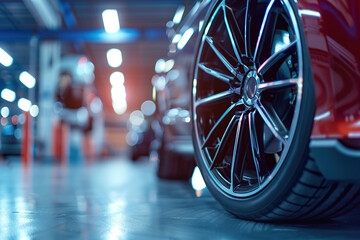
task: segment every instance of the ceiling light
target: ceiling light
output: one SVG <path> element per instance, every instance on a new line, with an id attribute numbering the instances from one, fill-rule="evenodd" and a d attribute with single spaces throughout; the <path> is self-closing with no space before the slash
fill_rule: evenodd
<path id="1" fill-rule="evenodd" d="M 27 72 L 25 71 L 20 74 L 19 79 L 25 86 L 29 88 L 33 88 L 34 87 L 36 83 L 36 79 L 31 75 Z"/>
<path id="2" fill-rule="evenodd" d="M 181 34 L 177 34 L 173 37 L 172 42 L 173 43 L 175 44 L 178 43 L 181 38 Z"/>
<path id="3" fill-rule="evenodd" d="M 177 45 L 177 47 L 179 50 L 183 49 L 193 34 L 194 31 L 193 28 L 189 28 L 182 36 L 180 40 Z"/>
<path id="4" fill-rule="evenodd" d="M 31 101 L 25 98 L 20 98 L 18 101 L 18 107 L 22 110 L 28 112 L 30 110 L 31 106 Z"/>
<path id="5" fill-rule="evenodd" d="M 0 63 L 5 66 L 7 67 L 11 66 L 13 62 L 13 58 L 6 52 L 1 48 L 0 49 Z"/>
<path id="6" fill-rule="evenodd" d="M 1 110 L 1 116 L 5 118 L 7 118 L 9 116 L 10 112 L 9 108 L 5 106 L 5 108 L 4 106 Z"/>
<path id="7" fill-rule="evenodd" d="M 15 92 L 9 89 L 6 88 L 2 90 L 1 95 L 2 98 L 7 101 L 12 102 L 15 100 L 16 96 Z"/>
<path id="8" fill-rule="evenodd" d="M 176 62 L 172 59 L 170 59 L 165 62 L 164 72 L 168 72 L 174 67 L 175 63 Z"/>
<path id="9" fill-rule="evenodd" d="M 104 10 L 102 14 L 103 24 L 104 22 L 105 31 L 108 33 L 114 33 L 119 31 L 120 27 L 118 15 L 117 10 L 111 9 L 106 9 L 108 10 Z"/>
<path id="10" fill-rule="evenodd" d="M 110 82 L 112 86 L 116 86 L 123 85 L 124 83 L 124 74 L 121 72 L 113 72 L 110 76 Z"/>
<path id="11" fill-rule="evenodd" d="M 156 73 L 160 73 L 164 71 L 165 67 L 165 63 L 166 63 L 164 59 L 161 59 L 157 60 L 157 61 L 155 65 L 155 71 Z"/>
<path id="12" fill-rule="evenodd" d="M 181 7 L 178 7 L 174 16 L 173 21 L 175 24 L 179 24 L 183 16 L 185 9 L 185 7 L 183 6 L 179 6 Z"/>
<path id="13" fill-rule="evenodd" d="M 39 113 L 39 107 L 36 105 L 32 105 L 30 109 L 30 115 L 33 117 L 37 117 Z"/>
<path id="14" fill-rule="evenodd" d="M 114 68 L 119 67 L 122 63 L 122 54 L 120 50 L 114 48 L 109 50 L 108 51 L 106 55 L 107 55 L 107 60 L 109 65 Z"/>

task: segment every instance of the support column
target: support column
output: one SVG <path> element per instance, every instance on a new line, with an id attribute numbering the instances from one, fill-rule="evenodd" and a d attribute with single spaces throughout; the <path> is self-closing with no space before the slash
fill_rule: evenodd
<path id="1" fill-rule="evenodd" d="M 40 155 L 43 157 L 52 157 L 52 127 L 54 120 L 54 107 L 55 91 L 57 84 L 59 71 L 59 67 L 61 55 L 61 43 L 56 41 L 48 41 L 40 43 L 40 65 L 39 88 L 39 104 L 40 112 L 38 117 L 38 121 L 37 136 L 42 145 Z"/>

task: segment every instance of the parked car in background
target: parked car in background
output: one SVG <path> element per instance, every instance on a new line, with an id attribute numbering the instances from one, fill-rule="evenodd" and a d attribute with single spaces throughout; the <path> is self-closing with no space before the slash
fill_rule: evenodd
<path id="1" fill-rule="evenodd" d="M 12 109 L 13 114 L 9 115 L 6 117 L 2 117 L 1 120 L 1 125 L 0 154 L 4 156 L 15 155 L 20 155 L 21 153 L 21 143 L 24 120 L 24 114 L 20 111 L 15 111 Z M 4 107 L 8 109 L 10 108 Z M 9 110 L 6 111 L 9 112 Z"/>
<path id="2" fill-rule="evenodd" d="M 152 79 L 152 83 L 155 89 L 157 109 L 156 118 L 159 123 L 155 134 L 159 143 L 157 149 L 159 161 L 157 175 L 162 178 L 173 179 L 189 179 L 192 175 L 195 166 L 194 151 L 191 138 L 190 118 L 191 104 L 190 106 L 191 97 L 189 93 L 191 82 L 189 80 L 193 66 L 194 58 L 193 50 L 195 49 L 196 40 L 198 36 L 202 21 L 207 11 L 210 1 L 204 1 L 202 2 L 196 2 L 185 18 L 181 21 L 179 25 L 174 25 L 171 22 L 166 25 L 169 27 L 168 32 L 170 40 L 168 56 L 158 60 L 155 66 L 156 75 Z M 176 14 L 185 10 L 180 6 Z"/>
<path id="3" fill-rule="evenodd" d="M 152 126 L 153 121 L 151 115 L 154 113 L 144 115 L 143 111 L 138 110 L 134 110 L 130 115 L 129 119 L 127 123 L 127 127 L 128 131 L 126 137 L 126 141 L 130 148 L 129 153 L 130 157 L 133 161 L 137 161 L 140 157 L 145 156 L 149 157 L 151 149 L 151 144 L 154 139 L 154 132 Z M 153 107 L 155 107 L 155 103 L 151 102 Z"/>
<path id="4" fill-rule="evenodd" d="M 175 120 L 187 122 L 180 134 L 172 132 L 171 138 L 192 138 L 196 161 L 211 193 L 228 211 L 242 218 L 265 221 L 290 219 L 313 220 L 332 218 L 347 213 L 360 204 L 360 100 L 360 47 L 360 2 L 347 0 L 341 1 L 313 0 L 245 0 L 241 1 L 212 1 L 192 14 L 191 20 L 181 28 L 179 42 L 169 50 L 174 56 L 176 68 L 184 78 L 179 77 L 171 81 L 166 73 L 163 93 L 164 111 L 161 116 L 166 120 L 170 111 L 191 105 L 190 114 Z M 179 45 L 188 31 L 193 32 L 192 38 L 183 49 Z M 163 138 L 169 138 L 166 130 Z M 174 34 L 172 43 L 176 42 Z M 188 58 L 183 62 L 177 60 Z"/>

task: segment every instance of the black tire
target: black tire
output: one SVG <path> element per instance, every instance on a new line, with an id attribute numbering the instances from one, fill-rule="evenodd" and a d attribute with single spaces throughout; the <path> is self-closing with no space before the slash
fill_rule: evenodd
<path id="1" fill-rule="evenodd" d="M 158 161 L 157 176 L 162 179 L 175 180 L 189 180 L 192 176 L 195 165 L 195 159 L 191 156 L 183 155 L 173 151 L 169 150 L 163 142 L 158 151 Z"/>
<path id="2" fill-rule="evenodd" d="M 359 204 L 359 186 L 348 184 L 333 183 L 326 181 L 317 168 L 313 159 L 309 158 L 309 144 L 315 109 L 314 88 L 308 52 L 301 23 L 296 6 L 292 0 L 261 1 L 249 0 L 247 1 L 218 1 L 210 11 L 201 34 L 194 73 L 192 100 L 192 114 L 193 138 L 196 160 L 206 183 L 213 196 L 230 212 L 242 218 L 267 221 L 271 220 L 308 219 L 314 220 L 331 218 L 345 213 Z M 278 32 L 283 36 L 287 32 L 289 36 L 295 36 L 276 52 L 276 36 Z M 263 40 L 253 44 L 243 36 L 253 37 L 253 30 L 263 29 L 263 38 L 269 37 L 268 41 Z M 279 79 L 289 73 L 289 79 L 296 79 L 296 85 L 282 85 L 281 89 L 276 87 L 283 83 Z M 263 13 L 268 21 L 275 21 L 267 26 L 275 26 L 270 34 L 265 23 L 262 29 L 262 18 L 258 20 Z M 286 56 L 282 59 L 269 58 L 280 52 Z M 242 28 L 233 24 L 235 23 L 247 25 Z M 251 20 L 241 22 L 244 17 Z M 246 46 L 241 48 L 240 41 Z"/>

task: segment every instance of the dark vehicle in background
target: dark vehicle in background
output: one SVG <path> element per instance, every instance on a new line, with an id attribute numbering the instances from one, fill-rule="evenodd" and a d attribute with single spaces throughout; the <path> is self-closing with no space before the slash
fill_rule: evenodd
<path id="1" fill-rule="evenodd" d="M 129 153 L 130 157 L 133 161 L 137 161 L 140 157 L 145 156 L 149 156 L 150 154 L 152 141 L 154 140 L 154 132 L 152 126 L 152 118 L 149 116 L 145 116 L 141 111 L 137 110 L 131 113 L 129 119 L 127 123 L 127 129 L 128 131 L 126 137 L 126 141 L 130 148 Z"/>
<path id="2" fill-rule="evenodd" d="M 210 1 L 197 2 L 178 26 L 173 26 L 172 22 L 168 23 L 168 33 L 170 40 L 168 56 L 163 59 L 159 59 L 156 64 L 155 69 L 157 73 L 152 79 L 152 83 L 156 92 L 156 101 L 157 107 L 156 118 L 158 122 L 155 132 L 156 140 L 159 143 L 157 148 L 159 162 L 157 173 L 159 177 L 169 179 L 189 179 L 193 172 L 195 166 L 194 151 L 191 138 L 190 118 L 191 104 L 191 97 L 189 93 L 191 86 L 190 75 L 193 67 L 194 57 L 193 52 L 200 30 L 202 21 L 206 14 Z M 179 7 L 180 11 L 185 11 Z"/>
<path id="3" fill-rule="evenodd" d="M 164 111 L 160 114 L 165 118 L 170 110 L 190 106 L 190 124 L 185 124 L 180 134 L 174 130 L 170 135 L 164 130 L 164 138 L 192 138 L 196 160 L 207 186 L 215 198 L 229 211 L 242 218 L 265 221 L 294 219 L 307 220 L 329 219 L 347 213 L 360 204 L 360 47 L 360 2 L 348 0 L 339 1 L 319 0 L 241 0 L 235 1 L 212 1 L 192 15 L 191 19 L 179 33 L 183 37 L 188 29 L 196 33 L 188 44 L 188 51 L 180 50 L 170 46 L 169 56 L 174 53 L 175 65 L 183 77 L 167 82 L 163 90 Z M 188 122 L 188 116 L 176 118 L 178 122 Z M 165 141 L 162 146 L 168 146 L 170 141 Z M 181 63 L 182 56 L 187 59 Z M 166 92 L 172 92 L 168 98 Z"/>
<path id="4" fill-rule="evenodd" d="M 3 156 L 15 155 L 19 155 L 21 154 L 21 150 L 22 128 L 24 121 L 24 113 L 23 115 L 20 111 L 18 112 L 20 113 L 11 115 L 5 118 L 3 117 L 1 120 L 1 135 L 0 154 Z"/>

